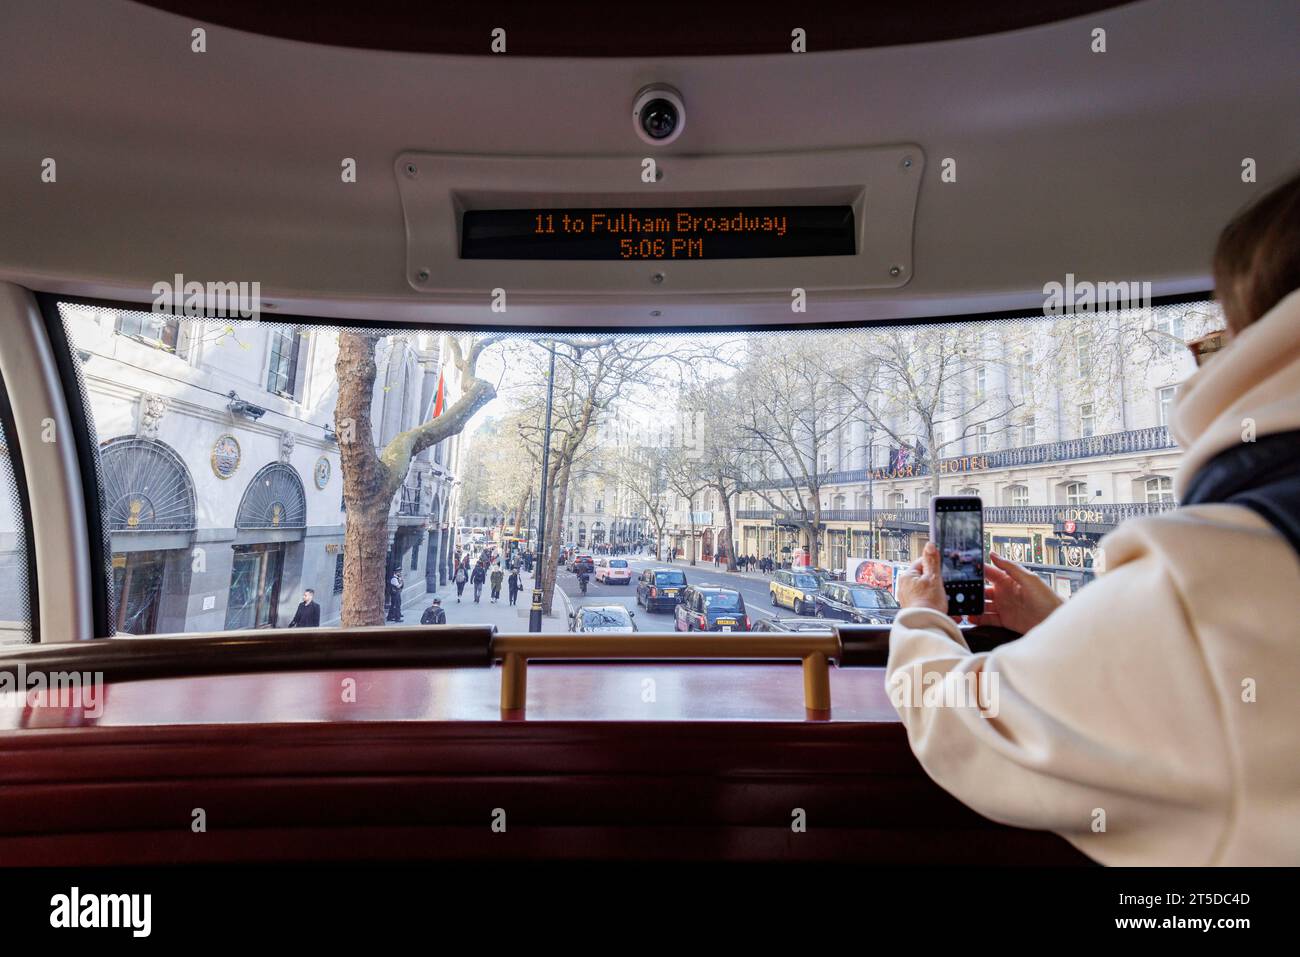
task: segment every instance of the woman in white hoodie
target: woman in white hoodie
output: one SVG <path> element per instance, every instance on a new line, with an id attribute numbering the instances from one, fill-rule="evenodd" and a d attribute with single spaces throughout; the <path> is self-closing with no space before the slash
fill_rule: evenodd
<path id="1" fill-rule="evenodd" d="M 1115 865 L 1300 865 L 1300 514 L 1300 177 L 1294 178 L 1242 214 L 1225 229 L 1215 254 L 1215 289 L 1227 321 L 1227 346 L 1205 362 L 1179 389 L 1169 427 L 1185 454 L 1173 482 L 1183 508 L 1126 522 L 1103 540 L 1106 572 L 1064 604 L 1033 574 L 994 555 L 986 569 L 989 621 L 1024 635 L 986 654 L 972 654 L 947 611 L 933 543 L 899 582 L 900 611 L 892 630 L 886 680 L 916 755 L 930 777 L 966 804 L 1000 823 L 1056 831 L 1093 859 Z M 975 685 L 986 694 L 964 708 L 960 692 Z"/>

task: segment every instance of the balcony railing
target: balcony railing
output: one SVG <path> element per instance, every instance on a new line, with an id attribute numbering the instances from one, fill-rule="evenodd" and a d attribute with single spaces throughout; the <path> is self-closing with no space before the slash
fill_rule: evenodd
<path id="1" fill-rule="evenodd" d="M 1053 524 L 1069 521 L 1094 524 L 1113 525 L 1130 518 L 1163 512 L 1177 507 L 1175 502 L 1069 505 L 1011 506 L 990 506 L 983 509 L 985 524 Z M 823 509 L 820 514 L 822 522 L 874 522 L 877 526 L 903 523 L 926 524 L 929 520 L 928 508 L 893 509 L 881 508 L 873 511 L 866 509 Z M 740 510 L 735 513 L 737 520 L 763 521 L 778 524 L 799 524 L 812 520 L 813 514 L 810 509 L 806 514 L 794 510 Z"/>
<path id="2" fill-rule="evenodd" d="M 1166 450 L 1177 447 L 1165 426 L 1153 427 L 989 452 L 943 458 L 939 462 L 940 475 L 974 474 L 999 469 L 1107 456 Z M 929 463 L 922 463 L 904 470 L 891 470 L 884 468 L 829 471 L 817 476 L 817 486 L 867 483 L 870 474 L 875 481 L 923 477 L 930 474 Z M 751 483 L 746 488 L 762 489 L 788 487 L 792 484 L 788 478 Z"/>
<path id="3" fill-rule="evenodd" d="M 422 490 L 420 486 L 402 486 L 398 512 L 398 516 L 417 516 L 422 514 L 421 507 Z"/>

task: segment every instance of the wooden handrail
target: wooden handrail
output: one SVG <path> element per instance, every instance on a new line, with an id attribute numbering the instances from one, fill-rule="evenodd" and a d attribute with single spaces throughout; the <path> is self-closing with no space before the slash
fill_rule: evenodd
<path id="1" fill-rule="evenodd" d="M 199 635 L 175 635 L 0 647 L 0 673 L 15 682 L 21 672 L 77 672 L 98 674 L 105 683 L 255 673 L 353 669 L 490 667 L 495 660 L 503 662 L 500 709 L 505 719 L 525 717 L 528 660 L 713 660 L 798 660 L 802 664 L 806 716 L 817 720 L 831 717 L 829 666 L 833 660 L 840 667 L 880 667 L 886 663 L 890 627 L 841 624 L 824 633 L 744 633 L 496 634 L 493 626 L 430 626 L 256 630 Z M 976 628 L 964 632 L 972 651 L 984 651 L 1017 636 L 1003 629 Z"/>
<path id="2" fill-rule="evenodd" d="M 376 668 L 438 668 L 491 667 L 493 626 L 412 626 L 403 628 L 378 627 L 349 629 L 333 628 L 259 630 L 195 635 L 189 634 L 0 646 L 0 672 L 16 680 L 20 672 L 75 672 L 101 674 L 105 683 L 234 674 Z"/>

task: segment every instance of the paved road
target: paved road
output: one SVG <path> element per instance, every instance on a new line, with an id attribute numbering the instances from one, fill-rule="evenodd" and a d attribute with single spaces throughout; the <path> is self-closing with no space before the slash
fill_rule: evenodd
<path id="1" fill-rule="evenodd" d="M 586 597 L 581 595 L 575 575 L 565 569 L 559 570 L 557 586 L 562 588 L 573 604 L 622 604 L 635 613 L 638 628 L 650 631 L 673 630 L 674 615 L 667 611 L 650 613 L 636 604 L 636 579 L 643 570 L 650 567 L 674 568 L 683 572 L 689 584 L 721 584 L 741 591 L 751 622 L 773 617 L 795 617 L 795 613 L 787 608 L 773 608 L 770 603 L 769 576 L 731 573 L 710 563 L 701 563 L 694 566 L 681 562 L 670 564 L 643 558 L 628 558 L 633 574 L 632 582 L 626 585 L 597 583 L 593 577 L 589 581 Z"/>

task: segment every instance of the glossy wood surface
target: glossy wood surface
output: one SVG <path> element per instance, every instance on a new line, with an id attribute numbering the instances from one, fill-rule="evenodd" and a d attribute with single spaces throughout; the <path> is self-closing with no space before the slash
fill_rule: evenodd
<path id="1" fill-rule="evenodd" d="M 830 721 L 805 721 L 799 664 L 624 663 L 613 665 L 546 663 L 531 666 L 527 721 L 501 721 L 498 713 L 499 669 L 399 670 L 201 677 L 110 685 L 97 718 L 56 706 L 0 711 L 8 725 L 0 733 L 0 864 L 71 865 L 337 860 L 586 859 L 1024 863 L 1081 863 L 1087 860 L 1054 835 L 1005 828 L 981 818 L 934 785 L 917 765 L 886 696 L 880 669 L 831 670 L 834 710 Z M 206 833 L 190 829 L 196 807 L 206 814 Z M 495 808 L 506 814 L 506 833 L 491 830 Z M 796 808 L 807 816 L 807 832 L 791 831 Z M 346 678 L 356 680 L 356 703 L 343 702 Z"/>

